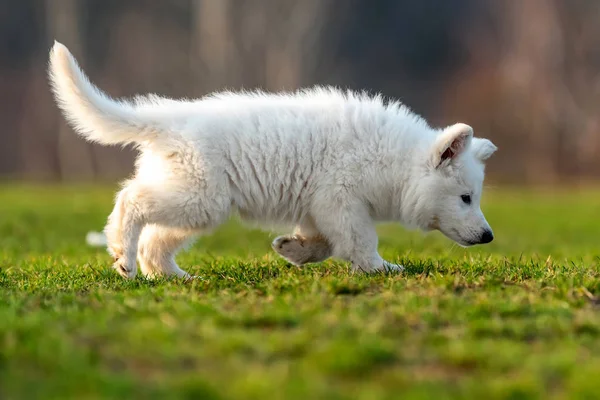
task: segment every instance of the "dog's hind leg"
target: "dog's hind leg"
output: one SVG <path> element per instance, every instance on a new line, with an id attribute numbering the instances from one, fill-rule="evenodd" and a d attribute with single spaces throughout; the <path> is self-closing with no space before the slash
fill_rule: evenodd
<path id="1" fill-rule="evenodd" d="M 332 255 L 332 250 L 330 245 L 326 238 L 319 233 L 311 219 L 297 226 L 293 234 L 277 237 L 272 243 L 272 248 L 280 255 L 291 263 L 300 266 L 309 263 L 314 263 L 324 261 Z"/>
<path id="2" fill-rule="evenodd" d="M 114 266 L 121 275 L 125 271 L 117 268 L 115 263 L 124 261 L 123 233 L 122 229 L 124 216 L 126 212 L 127 189 L 122 189 L 116 197 L 113 210 L 109 216 L 108 221 L 104 229 L 104 233 L 106 237 L 108 253 L 114 258 L 115 264 Z"/>
<path id="3" fill-rule="evenodd" d="M 136 257 L 138 239 L 144 223 L 141 215 L 138 209 L 132 201 L 132 190 L 126 186 L 117 196 L 114 208 L 108 219 L 108 222 L 104 230 L 106 235 L 109 253 L 112 255 L 115 261 L 113 267 L 121 276 L 128 278 L 133 278 L 137 274 Z"/>
<path id="4" fill-rule="evenodd" d="M 175 260 L 176 253 L 185 246 L 191 244 L 195 238 L 197 233 L 195 230 L 173 228 L 152 224 L 145 226 L 140 237 L 138 248 L 138 259 L 141 271 L 143 275 L 149 278 L 164 276 L 189 277 L 189 274 L 179 268 Z"/>
<path id="5" fill-rule="evenodd" d="M 209 192 L 206 188 L 201 192 L 194 193 L 189 190 L 189 185 L 169 186 L 168 182 L 163 184 L 131 181 L 118 195 L 114 210 L 109 219 L 106 230 L 109 251 L 115 258 L 114 268 L 125 278 L 134 278 L 137 272 L 136 257 L 138 253 L 138 244 L 142 230 L 146 225 L 153 224 L 160 225 L 181 232 L 170 239 L 168 244 L 152 246 L 152 257 L 158 257 L 156 252 L 165 251 L 170 254 L 167 259 L 172 258 L 177 249 L 181 247 L 185 240 L 183 232 L 201 231 L 218 225 L 226 220 L 229 215 L 231 207 L 231 199 L 222 191 L 213 190 Z M 161 264 L 159 269 L 154 268 L 154 272 L 169 272 L 176 275 L 183 272 L 173 263 Z M 163 255 L 165 260 L 168 255 Z M 145 251 L 149 250 L 146 245 Z"/>

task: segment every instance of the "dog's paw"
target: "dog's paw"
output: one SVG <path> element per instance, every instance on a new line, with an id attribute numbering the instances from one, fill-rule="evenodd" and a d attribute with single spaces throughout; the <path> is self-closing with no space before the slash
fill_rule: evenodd
<path id="1" fill-rule="evenodd" d="M 395 274 L 400 273 L 404 271 L 404 267 L 401 265 L 395 264 L 385 261 L 382 265 L 375 267 L 370 268 L 366 268 L 352 264 L 352 270 L 356 272 L 361 272 L 369 274 Z"/>
<path id="2" fill-rule="evenodd" d="M 394 274 L 403 272 L 405 270 L 404 266 L 387 262 L 384 262 L 384 264 L 381 270 L 381 272 L 390 274 Z"/>
<path id="3" fill-rule="evenodd" d="M 294 236 L 279 236 L 273 241 L 271 245 L 274 251 L 291 263 L 295 265 L 301 265 L 304 263 L 303 260 L 304 251 L 303 247 L 302 242 L 298 237 Z"/>
<path id="4" fill-rule="evenodd" d="M 271 244 L 272 248 L 277 251 L 281 249 L 291 241 L 295 240 L 295 237 L 291 236 L 280 236 L 276 238 L 275 238 Z"/>
<path id="5" fill-rule="evenodd" d="M 272 248 L 285 259 L 291 263 L 298 266 L 310 263 L 314 263 L 323 261 L 331 256 L 331 248 L 328 242 L 321 237 L 307 237 L 295 236 L 281 236 L 276 238 L 272 243 Z"/>

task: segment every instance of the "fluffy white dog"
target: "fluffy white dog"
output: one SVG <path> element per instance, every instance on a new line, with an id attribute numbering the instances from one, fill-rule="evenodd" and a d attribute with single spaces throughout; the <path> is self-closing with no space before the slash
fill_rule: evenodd
<path id="1" fill-rule="evenodd" d="M 485 162 L 497 149 L 488 139 L 474 138 L 471 126 L 460 123 L 441 129 L 433 128 L 403 105 L 375 97 L 327 88 L 318 88 L 283 94 L 225 92 L 190 101 L 179 101 L 151 95 L 128 101 L 115 101 L 92 85 L 66 47 L 56 42 L 51 52 L 49 72 L 56 101 L 75 130 L 87 140 L 105 145 L 135 145 L 140 152 L 134 177 L 126 182 L 118 194 L 105 231 L 109 251 L 115 260 L 114 268 L 125 278 L 136 276 L 138 259 L 143 274 L 150 277 L 160 275 L 188 276 L 175 262 L 175 253 L 197 234 L 222 224 L 236 209 L 242 218 L 272 224 L 286 223 L 296 227 L 293 235 L 278 237 L 272 244 L 273 249 L 292 263 L 299 265 L 335 257 L 351 262 L 353 269 L 367 272 L 401 270 L 401 266 L 386 262 L 378 253 L 378 239 L 374 225 L 376 221 L 398 221 L 407 226 L 428 230 L 436 229 L 463 246 L 490 242 L 494 235 L 480 208 Z"/>

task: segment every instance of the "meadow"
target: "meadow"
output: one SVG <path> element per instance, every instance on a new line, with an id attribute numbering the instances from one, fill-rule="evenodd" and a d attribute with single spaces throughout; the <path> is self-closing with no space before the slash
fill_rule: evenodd
<path id="1" fill-rule="evenodd" d="M 191 282 L 172 280 L 121 279 L 110 267 L 111 259 L 105 251 L 85 245 L 86 232 L 101 229 L 111 208 L 114 187 L 0 185 L 0 399 L 88 399 L 111 398 L 210 399 L 444 399 L 459 398 L 566 399 L 599 397 L 600 353 L 600 191 L 594 189 L 534 190 L 492 188 L 485 193 L 483 209 L 497 237 L 491 244 L 463 250 L 438 233 L 408 232 L 393 223 L 379 226 L 381 255 L 406 266 L 404 274 L 367 276 L 351 273 L 345 263 L 333 260 L 300 268 L 288 265 L 269 249 L 275 234 L 230 223 L 202 239 L 177 259 L 184 269 L 202 277 Z"/>

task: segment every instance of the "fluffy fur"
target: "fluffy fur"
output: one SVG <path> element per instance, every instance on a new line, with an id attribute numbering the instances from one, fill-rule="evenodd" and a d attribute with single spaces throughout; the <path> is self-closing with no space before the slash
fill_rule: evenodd
<path id="1" fill-rule="evenodd" d="M 274 250 L 293 263 L 300 265 L 336 257 L 351 262 L 353 270 L 367 271 L 398 270 L 403 267 L 384 261 L 377 251 L 378 240 L 374 225 L 376 221 L 397 221 L 407 226 L 426 230 L 437 229 L 463 246 L 491 241 L 493 235 L 479 207 L 484 176 L 484 162 L 497 149 L 489 140 L 473 138 L 473 130 L 466 124 L 457 124 L 441 129 L 433 128 L 403 105 L 382 98 L 327 88 L 318 88 L 283 94 L 223 92 L 192 101 L 178 101 L 151 95 L 128 101 L 113 100 L 91 84 L 65 46 L 56 42 L 50 54 L 50 79 L 57 102 L 67 119 L 79 134 L 90 141 L 106 145 L 133 145 L 140 151 L 135 174 L 118 194 L 105 230 L 109 252 L 115 257 L 115 269 L 125 278 L 133 278 L 137 273 L 136 257 L 145 276 L 167 275 L 188 276 L 174 261 L 175 253 L 197 234 L 218 226 L 235 210 L 245 219 L 272 224 L 289 224 L 296 227 L 293 235 L 278 237 L 272 244 Z"/>

